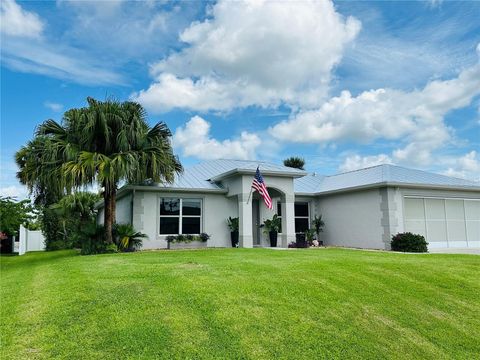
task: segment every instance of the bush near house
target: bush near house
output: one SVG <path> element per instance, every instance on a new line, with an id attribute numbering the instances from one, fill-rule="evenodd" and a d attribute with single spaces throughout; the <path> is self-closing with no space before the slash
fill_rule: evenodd
<path id="1" fill-rule="evenodd" d="M 170 243 L 187 243 L 195 241 L 203 242 L 207 242 L 210 238 L 210 234 L 202 233 L 198 235 L 187 234 L 171 235 L 170 235 L 166 237 L 166 241 Z"/>
<path id="2" fill-rule="evenodd" d="M 422 235 L 410 233 L 409 231 L 405 233 L 399 233 L 393 236 L 391 243 L 391 248 L 393 251 L 410 252 L 420 253 L 429 251 L 427 247 L 428 243 Z"/>

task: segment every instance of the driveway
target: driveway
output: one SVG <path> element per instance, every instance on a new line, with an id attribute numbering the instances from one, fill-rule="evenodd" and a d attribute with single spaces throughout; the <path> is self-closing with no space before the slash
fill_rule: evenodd
<path id="1" fill-rule="evenodd" d="M 440 248 L 436 249 L 429 249 L 430 254 L 431 253 L 448 254 L 469 254 L 480 255 L 480 248 Z"/>

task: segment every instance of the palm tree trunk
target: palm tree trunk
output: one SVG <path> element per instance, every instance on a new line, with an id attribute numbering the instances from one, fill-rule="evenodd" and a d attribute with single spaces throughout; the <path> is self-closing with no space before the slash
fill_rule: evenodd
<path id="1" fill-rule="evenodd" d="M 116 192 L 117 190 L 115 186 L 114 186 L 111 192 L 111 211 L 112 223 L 112 227 L 116 222 Z"/>
<path id="2" fill-rule="evenodd" d="M 104 194 L 103 193 L 104 199 L 104 220 L 105 240 L 106 244 L 112 244 L 113 242 L 112 226 L 113 224 L 112 211 L 112 205 L 111 207 L 112 199 L 110 189 L 107 188 L 109 187 L 105 187 Z"/>

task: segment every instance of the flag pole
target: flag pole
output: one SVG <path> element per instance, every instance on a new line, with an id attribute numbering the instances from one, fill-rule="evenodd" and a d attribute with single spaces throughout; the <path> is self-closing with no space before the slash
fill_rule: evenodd
<path id="1" fill-rule="evenodd" d="M 247 202 L 246 204 L 248 205 L 252 194 L 253 188 L 251 185 L 250 189 L 249 198 L 248 196 Z M 259 166 L 257 166 L 257 171 L 259 168 Z"/>

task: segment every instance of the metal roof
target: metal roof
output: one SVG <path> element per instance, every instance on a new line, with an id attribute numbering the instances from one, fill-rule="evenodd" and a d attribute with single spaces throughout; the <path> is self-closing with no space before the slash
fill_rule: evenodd
<path id="1" fill-rule="evenodd" d="M 294 176 L 294 187 L 295 193 L 312 195 L 378 185 L 412 185 L 446 187 L 480 190 L 480 183 L 476 182 L 393 165 L 385 164 L 329 176 L 310 174 L 303 176 L 304 172 L 300 170 L 262 161 L 235 160 L 220 159 L 203 162 L 185 169 L 183 174 L 176 176 L 174 183 L 169 185 L 153 184 L 153 186 L 169 189 L 219 191 L 225 191 L 220 181 L 210 180 L 220 176 L 238 171 L 255 171 L 258 165 L 263 173 L 279 173 Z"/>
<path id="2" fill-rule="evenodd" d="M 305 172 L 292 168 L 281 165 L 274 164 L 263 161 L 233 160 L 227 159 L 220 159 L 216 160 L 206 161 L 184 169 L 184 173 L 176 177 L 174 183 L 169 185 L 155 184 L 153 186 L 168 188 L 193 189 L 201 189 L 218 190 L 223 189 L 221 183 L 213 181 L 211 179 L 233 171 L 255 171 L 259 166 L 261 173 L 282 173 L 289 174 L 293 177 L 303 176 Z"/>
<path id="3" fill-rule="evenodd" d="M 303 178 L 295 180 L 295 193 L 312 193 L 319 194 L 368 186 L 388 184 L 403 185 L 416 185 L 438 187 L 449 187 L 461 189 L 476 189 L 480 190 L 480 183 L 476 182 L 418 170 L 388 164 L 385 164 L 329 176 L 308 175 Z"/>

